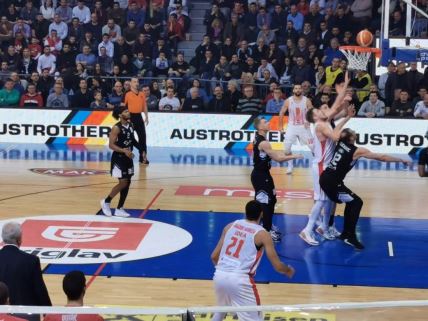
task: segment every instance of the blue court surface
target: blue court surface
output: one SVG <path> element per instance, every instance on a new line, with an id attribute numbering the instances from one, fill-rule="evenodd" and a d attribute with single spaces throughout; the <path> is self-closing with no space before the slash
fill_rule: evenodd
<path id="1" fill-rule="evenodd" d="M 339 285 L 381 286 L 388 287 L 428 288 L 428 280 L 426 272 L 428 253 L 426 249 L 428 242 L 428 220 L 369 218 L 360 218 L 358 230 L 361 239 L 366 246 L 365 251 L 357 251 L 340 241 L 325 241 L 318 247 L 310 247 L 298 237 L 298 233 L 306 222 L 306 217 L 299 215 L 275 215 L 274 222 L 284 233 L 283 241 L 275 246 L 283 261 L 294 266 L 297 272 L 294 278 L 290 280 L 274 271 L 265 256 L 262 261 L 256 276 L 256 281 L 264 283 L 270 282 Z M 242 217 L 240 213 L 222 213 L 151 210 L 144 218 L 176 225 L 186 230 L 193 235 L 193 242 L 187 247 L 177 252 L 156 258 L 120 263 L 108 263 L 101 272 L 102 276 L 150 277 L 188 279 L 211 279 L 214 271 L 210 258 L 210 254 L 221 234 L 222 230 L 227 223 Z M 93 274 L 100 267 L 99 263 L 90 265 L 49 265 L 45 273 L 62 274 L 74 269 L 82 270 L 87 274 Z M 394 256 L 389 255 L 388 242 L 392 243 Z M 142 210 L 130 210 L 134 217 L 138 217 Z M 337 217 L 337 225 L 342 225 L 342 217 Z"/>

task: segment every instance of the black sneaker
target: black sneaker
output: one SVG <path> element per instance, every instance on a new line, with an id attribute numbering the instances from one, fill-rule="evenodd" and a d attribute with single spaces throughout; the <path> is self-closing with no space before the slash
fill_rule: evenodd
<path id="1" fill-rule="evenodd" d="M 348 237 L 350 238 L 345 238 L 343 241 L 347 244 L 352 246 L 356 249 L 359 250 L 363 250 L 365 248 L 363 244 L 359 242 L 357 238 L 355 237 Z"/>

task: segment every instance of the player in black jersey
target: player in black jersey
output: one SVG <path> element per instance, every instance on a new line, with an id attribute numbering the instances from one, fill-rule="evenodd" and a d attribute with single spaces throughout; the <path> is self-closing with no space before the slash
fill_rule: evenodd
<path id="1" fill-rule="evenodd" d="M 418 165 L 418 173 L 420 177 L 428 177 L 428 147 L 422 149 L 419 154 Z M 424 137 L 428 139 L 428 129 Z"/>
<path id="2" fill-rule="evenodd" d="M 273 241 L 280 241 L 280 233 L 272 230 L 272 217 L 273 217 L 276 200 L 276 194 L 273 179 L 270 173 L 271 164 L 271 160 L 282 162 L 302 158 L 304 157 L 298 154 L 292 155 L 287 155 L 283 152 L 273 150 L 270 144 L 266 139 L 266 136 L 269 130 L 269 122 L 263 118 L 257 117 L 254 122 L 254 126 L 257 130 L 254 142 L 253 143 L 253 154 L 254 168 L 251 174 L 251 181 L 255 191 L 255 199 L 262 205 L 263 213 L 263 227 L 271 234 Z"/>
<path id="3" fill-rule="evenodd" d="M 355 131 L 348 128 L 342 131 L 340 139 L 336 147 L 332 160 L 320 176 L 320 185 L 323 190 L 331 200 L 337 203 L 346 203 L 344 214 L 344 227 L 340 237 L 344 242 L 360 250 L 365 248 L 356 237 L 356 227 L 363 204 L 361 198 L 346 187 L 343 181 L 347 174 L 353 167 L 359 158 L 364 158 L 387 162 L 401 162 L 405 164 L 411 164 L 411 161 L 383 154 L 374 153 L 365 148 L 355 147 L 355 142 L 357 137 Z"/>
<path id="4" fill-rule="evenodd" d="M 113 111 L 113 117 L 121 120 L 114 125 L 109 137 L 109 146 L 113 151 L 111 162 L 111 176 L 119 179 L 119 183 L 113 187 L 109 195 L 105 199 L 101 200 L 101 208 L 103 213 L 107 216 L 112 216 L 110 205 L 111 200 L 120 192 L 120 197 L 117 208 L 114 214 L 115 216 L 124 217 L 129 217 L 130 215 L 123 208 L 125 201 L 127 197 L 132 177 L 134 173 L 134 169 L 133 160 L 134 154 L 132 153 L 133 147 L 136 143 L 134 136 L 134 130 L 131 122 L 130 121 L 130 114 L 126 107 L 120 107 Z"/>

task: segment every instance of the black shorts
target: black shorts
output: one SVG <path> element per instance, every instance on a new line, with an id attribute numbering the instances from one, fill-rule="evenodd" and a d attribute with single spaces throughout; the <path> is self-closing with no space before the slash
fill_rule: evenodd
<path id="1" fill-rule="evenodd" d="M 255 198 L 259 203 L 266 204 L 271 203 L 276 201 L 276 193 L 273 179 L 269 172 L 253 170 L 251 174 L 251 180 L 253 187 L 255 191 Z"/>
<path id="2" fill-rule="evenodd" d="M 325 193 L 331 201 L 338 203 L 346 203 L 352 201 L 357 195 L 344 185 L 343 181 L 337 181 L 334 176 L 330 174 L 326 174 L 326 172 L 323 172 L 320 177 L 320 187 Z"/>
<path id="3" fill-rule="evenodd" d="M 114 152 L 112 156 L 111 163 L 111 176 L 120 179 L 126 179 L 131 178 L 134 174 L 134 167 L 133 160 L 128 157 L 124 154 L 121 154 Z"/>

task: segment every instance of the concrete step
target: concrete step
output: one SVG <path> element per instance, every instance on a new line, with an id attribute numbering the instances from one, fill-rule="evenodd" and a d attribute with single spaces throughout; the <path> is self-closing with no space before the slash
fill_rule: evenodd
<path id="1" fill-rule="evenodd" d="M 204 9 L 193 9 L 190 13 L 190 18 L 204 18 L 206 10 Z"/>
<path id="2" fill-rule="evenodd" d="M 192 40 L 188 41 L 183 41 L 179 42 L 178 47 L 181 48 L 190 48 L 194 50 L 201 42 L 200 40 L 194 40 L 192 37 Z"/>
<path id="3" fill-rule="evenodd" d="M 197 9 L 202 10 L 206 10 L 211 8 L 212 6 L 212 4 L 208 2 L 206 3 L 193 3 L 192 6 L 192 10 L 190 11 L 196 10 L 194 9 L 199 10 Z"/>

